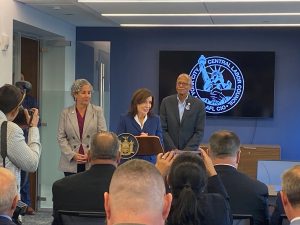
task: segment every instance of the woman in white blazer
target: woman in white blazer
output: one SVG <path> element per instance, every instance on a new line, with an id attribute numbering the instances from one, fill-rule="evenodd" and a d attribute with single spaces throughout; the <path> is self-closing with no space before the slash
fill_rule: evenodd
<path id="1" fill-rule="evenodd" d="M 106 124 L 102 108 L 90 103 L 93 89 L 92 85 L 86 79 L 76 79 L 71 88 L 71 93 L 74 99 L 75 104 L 64 109 L 61 113 L 59 123 L 57 139 L 61 150 L 61 156 L 60 158 L 59 169 L 64 172 L 65 176 L 84 171 L 89 167 L 87 154 L 90 147 L 90 140 L 92 135 L 103 130 L 107 130 Z"/>

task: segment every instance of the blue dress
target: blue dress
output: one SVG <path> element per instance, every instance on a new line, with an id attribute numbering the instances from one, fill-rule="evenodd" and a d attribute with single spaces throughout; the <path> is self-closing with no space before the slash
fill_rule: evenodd
<path id="1" fill-rule="evenodd" d="M 140 125 L 137 123 L 133 116 L 127 113 L 128 114 L 121 115 L 117 130 L 116 132 L 118 135 L 122 133 L 129 133 L 135 136 L 139 136 L 142 132 L 147 133 L 149 134 L 147 135 L 157 136 L 160 138 L 161 144 L 162 142 L 162 130 L 159 116 L 158 116 L 154 114 L 150 115 L 149 114 L 147 119 L 144 124 L 143 128 L 141 129 Z M 154 164 L 156 163 L 156 155 L 149 156 L 145 156 L 141 155 L 140 156 L 136 156 L 133 158 L 137 158 L 146 160 Z M 125 161 L 120 161 L 123 162 Z"/>

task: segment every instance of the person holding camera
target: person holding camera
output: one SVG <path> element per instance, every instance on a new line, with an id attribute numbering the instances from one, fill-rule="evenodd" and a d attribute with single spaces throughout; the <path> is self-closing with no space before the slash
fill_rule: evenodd
<path id="1" fill-rule="evenodd" d="M 1 153 L 0 158 L 1 166 L 5 167 L 14 173 L 17 179 L 18 193 L 20 193 L 20 174 L 21 170 L 29 172 L 33 172 L 37 169 L 41 152 L 41 148 L 39 131 L 37 127 L 39 119 L 39 114 L 38 109 L 31 109 L 33 113 L 30 117 L 28 110 L 24 108 L 24 113 L 28 124 L 29 122 L 28 145 L 26 142 L 22 129 L 16 124 L 12 122 L 18 114 L 25 96 L 22 90 L 13 85 L 5 84 L 0 89 L 0 110 L 1 140 L 1 144 L 6 143 L 6 148 L 1 148 Z"/>
<path id="2" fill-rule="evenodd" d="M 25 77 L 23 73 L 21 73 L 21 79 L 15 83 L 15 87 L 16 86 L 22 90 L 26 95 L 22 103 L 23 108 L 26 108 L 29 112 L 29 114 L 33 114 L 32 108 L 37 108 L 38 110 L 38 104 L 37 99 L 30 94 L 30 93 L 32 89 L 32 84 L 29 82 L 25 80 Z M 27 204 L 28 205 L 26 213 L 28 215 L 34 215 L 35 213 L 34 209 L 31 206 L 30 188 L 29 173 L 25 171 L 21 170 L 21 188 L 20 186 L 21 201 Z M 28 141 L 28 134 L 29 128 L 24 111 L 22 108 L 13 122 L 20 126 L 22 128 L 26 142 Z M 39 121 L 38 127 L 40 126 L 40 122 Z"/>

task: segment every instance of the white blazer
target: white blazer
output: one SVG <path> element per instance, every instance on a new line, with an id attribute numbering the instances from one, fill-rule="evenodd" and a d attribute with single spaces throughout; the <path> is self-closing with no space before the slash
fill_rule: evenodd
<path id="1" fill-rule="evenodd" d="M 90 142 L 93 135 L 98 132 L 107 130 L 106 124 L 102 108 L 93 104 L 89 104 L 86 111 L 84 125 L 83 129 L 82 140 L 80 140 L 80 136 L 78 123 L 75 105 L 69 107 L 64 109 L 61 113 L 59 122 L 57 138 L 61 151 L 61 155 L 59 165 L 59 169 L 64 172 L 77 173 L 77 165 L 76 161 L 72 159 L 79 150 L 81 143 L 86 154 L 90 148 Z M 85 165 L 88 167 L 90 165 Z"/>

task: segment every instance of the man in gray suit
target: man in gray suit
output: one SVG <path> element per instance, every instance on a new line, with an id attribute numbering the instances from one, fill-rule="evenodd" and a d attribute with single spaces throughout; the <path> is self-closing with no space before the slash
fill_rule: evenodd
<path id="1" fill-rule="evenodd" d="M 189 95 L 189 92 L 192 86 L 191 77 L 187 74 L 180 74 L 177 79 L 176 86 L 177 94 L 169 96 L 163 99 L 161 104 L 160 111 L 160 115 L 163 133 L 164 147 L 166 151 L 175 150 L 186 150 L 190 151 L 193 150 L 197 150 L 203 138 L 206 114 L 205 109 L 205 104 L 201 100 Z"/>
<path id="2" fill-rule="evenodd" d="M 282 177 L 282 191 L 280 192 L 283 205 L 286 215 L 290 222 L 290 225 L 300 225 L 300 165 L 296 165 L 290 169 L 285 172 Z"/>

